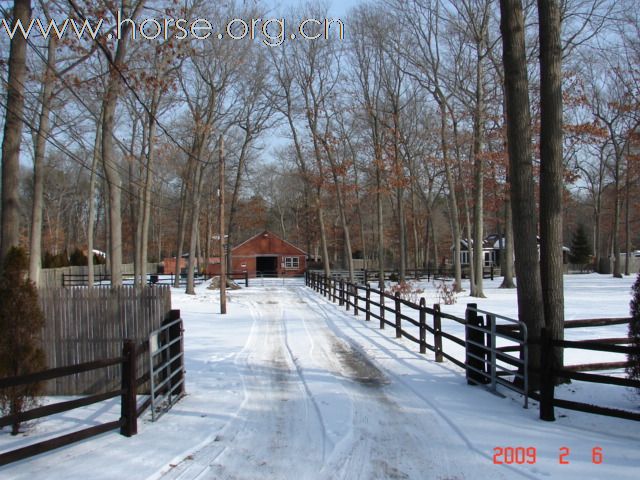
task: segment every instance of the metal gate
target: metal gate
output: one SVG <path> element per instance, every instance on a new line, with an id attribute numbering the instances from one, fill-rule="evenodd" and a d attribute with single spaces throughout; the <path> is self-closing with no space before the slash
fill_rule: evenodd
<path id="1" fill-rule="evenodd" d="M 497 384 L 524 395 L 524 408 L 528 408 L 528 392 L 529 388 L 528 367 L 528 330 L 524 322 L 483 310 L 477 308 L 477 304 L 468 304 L 465 316 L 466 326 L 466 356 L 467 380 L 472 383 L 479 384 L 489 384 L 490 391 L 497 392 Z M 501 345 L 497 345 L 499 338 Z M 510 376 L 512 380 L 505 379 Z"/>
<path id="2" fill-rule="evenodd" d="M 170 318 L 166 324 L 151 333 L 149 337 L 150 383 L 151 411 L 152 421 L 155 421 L 185 395 L 184 380 L 184 366 L 183 331 L 182 320 L 179 316 L 179 310 L 173 310 Z"/>

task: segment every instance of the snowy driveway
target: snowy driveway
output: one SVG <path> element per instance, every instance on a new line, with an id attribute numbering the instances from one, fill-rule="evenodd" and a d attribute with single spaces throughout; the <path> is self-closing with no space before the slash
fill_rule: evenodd
<path id="1" fill-rule="evenodd" d="M 172 291 L 173 307 L 183 311 L 188 395 L 157 422 L 151 423 L 146 415 L 139 423 L 139 434 L 127 439 L 113 432 L 0 468 L 0 478 L 22 480 L 103 480 L 126 478 L 155 480 L 230 479 L 291 480 L 314 479 L 547 479 L 638 478 L 640 439 L 637 423 L 558 409 L 556 423 L 540 422 L 536 402 L 526 411 L 519 396 L 496 397 L 480 387 L 467 386 L 463 371 L 449 363 L 436 364 L 431 353 L 421 356 L 412 342 L 395 339 L 391 329 L 379 330 L 376 323 L 351 315 L 299 283 L 281 280 L 263 283 L 254 280 L 249 288 L 230 292 L 227 316 L 218 314 L 218 293 L 199 286 L 194 297 L 177 290 Z M 37 424 L 19 443 L 30 442 L 117 417 L 120 408 L 117 399 L 92 407 L 89 412 L 79 410 Z M 535 453 L 516 465 L 516 458 L 497 455 L 498 449 Z M 0 449 L 15 441 L 3 432 L 0 436 Z M 594 464 L 593 448 L 601 449 L 604 461 Z"/>
<path id="2" fill-rule="evenodd" d="M 497 477 L 489 471 L 487 460 L 468 450 L 463 438 L 446 426 L 424 400 L 395 380 L 389 372 L 383 372 L 345 337 L 341 337 L 332 319 L 336 312 L 332 306 L 323 305 L 319 298 L 303 287 L 288 287 L 273 285 L 254 295 L 242 296 L 236 300 L 249 310 L 254 321 L 243 349 L 233 359 L 243 385 L 243 402 L 236 414 L 212 442 L 167 473 L 166 478 L 194 479 L 199 478 L 377 479 L 396 478 L 465 478 L 465 472 L 473 471 L 484 478 Z"/>

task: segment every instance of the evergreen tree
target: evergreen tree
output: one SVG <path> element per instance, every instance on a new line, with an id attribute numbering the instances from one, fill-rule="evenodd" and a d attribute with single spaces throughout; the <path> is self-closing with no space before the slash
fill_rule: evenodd
<path id="1" fill-rule="evenodd" d="M 640 348 L 640 271 L 632 288 L 632 298 L 630 304 L 631 319 L 629 325 L 629 337 L 632 341 L 632 346 L 636 348 Z M 627 373 L 630 379 L 640 380 L 640 353 L 628 354 L 628 360 Z"/>
<path id="2" fill-rule="evenodd" d="M 87 256 L 78 248 L 76 248 L 71 254 L 69 258 L 69 261 L 70 265 L 75 266 L 83 266 L 87 265 L 87 260 L 88 262 Z"/>
<path id="3" fill-rule="evenodd" d="M 45 356 L 41 347 L 40 336 L 44 323 L 44 318 L 38 304 L 37 291 L 34 285 L 27 277 L 28 263 L 25 250 L 13 246 L 6 255 L 0 281 L 0 351 L 0 377 L 8 377 L 24 375 L 45 369 Z M 29 384 L 0 390 L 0 411 L 3 416 L 17 414 L 29 409 L 38 403 L 38 396 L 41 392 L 42 384 Z M 19 434 L 20 422 L 15 421 L 12 425 L 12 435 Z"/>
<path id="4" fill-rule="evenodd" d="M 586 230 L 582 224 L 579 224 L 576 231 L 573 235 L 571 247 L 571 253 L 570 258 L 572 263 L 579 265 L 585 265 L 589 263 L 591 259 L 591 248 Z"/>

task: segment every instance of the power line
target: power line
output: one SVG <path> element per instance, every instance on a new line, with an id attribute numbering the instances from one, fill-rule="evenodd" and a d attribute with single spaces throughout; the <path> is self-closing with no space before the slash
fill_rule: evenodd
<path id="1" fill-rule="evenodd" d="M 68 83 L 66 79 L 53 67 L 52 70 L 57 78 L 61 81 L 66 88 L 74 97 L 88 112 L 92 113 L 91 109 L 73 88 Z M 39 49 L 31 40 L 27 38 L 27 42 L 36 54 L 47 67 L 49 65 L 48 58 L 47 60 Z M 150 167 L 144 164 L 138 157 L 134 155 L 134 159 L 138 162 L 143 169 L 147 169 L 157 178 L 162 182 L 168 184 L 160 174 L 156 172 Z M 126 147 L 120 141 L 113 131 L 110 136 L 119 144 L 122 149 L 126 151 Z M 116 165 L 116 168 L 122 177 L 128 173 L 118 165 Z M 187 151 L 170 136 L 171 141 L 180 149 L 186 152 Z M 4 8 L 0 7 L 0 11 L 7 17 L 8 13 Z M 59 119 L 62 118 L 56 111 L 52 111 L 50 112 Z M 26 84 L 21 81 L 21 85 L 26 89 Z M 141 189 L 141 185 L 136 185 Z M 151 117 L 150 111 L 149 116 Z M 134 181 L 133 183 L 138 183 Z"/>
<path id="2" fill-rule="evenodd" d="M 44 137 L 47 142 L 63 153 L 69 158 L 83 168 L 93 173 L 102 180 L 106 181 L 106 178 L 100 171 L 92 169 L 89 165 L 85 164 L 79 157 L 65 146 L 61 145 L 50 133 Z M 0 100 L 0 105 L 4 108 L 7 113 L 11 112 L 15 116 L 32 131 L 38 132 L 38 130 L 24 115 L 18 116 L 15 111 L 10 111 L 6 102 Z M 140 201 L 144 201 L 138 194 L 121 185 L 115 185 L 122 192 L 127 194 Z M 168 207 L 150 202 L 151 207 L 162 210 L 171 211 Z"/>

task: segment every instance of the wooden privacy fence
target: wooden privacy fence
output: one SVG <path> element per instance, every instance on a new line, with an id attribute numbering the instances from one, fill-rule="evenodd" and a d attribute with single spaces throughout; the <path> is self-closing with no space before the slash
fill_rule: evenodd
<path id="1" fill-rule="evenodd" d="M 130 338 L 137 342 L 145 341 L 150 332 L 160 327 L 171 309 L 171 295 L 169 286 L 147 286 L 141 287 L 126 286 L 115 288 L 56 288 L 39 290 L 39 302 L 45 318 L 45 325 L 42 336 L 47 365 L 52 368 L 89 362 L 102 358 L 112 358 L 118 355 L 123 339 Z M 46 393 L 50 395 L 71 395 L 95 393 L 105 388 L 112 388 L 118 381 L 119 375 L 117 366 L 111 366 L 104 375 L 90 371 L 58 378 L 46 384 Z"/>
<path id="2" fill-rule="evenodd" d="M 465 319 L 441 312 L 439 304 L 427 308 L 424 297 L 417 304 L 401 298 L 398 291 L 394 295 L 372 288 L 368 285 L 358 285 L 324 276 L 310 271 L 305 277 L 306 285 L 347 309 L 353 309 L 354 316 L 364 311 L 366 321 L 377 318 L 381 330 L 388 326 L 394 329 L 396 338 L 405 338 L 419 345 L 419 352 L 425 354 L 427 349 L 435 353 L 435 362 L 442 362 L 445 358 L 465 370 L 468 384 L 487 385 L 493 392 L 500 385 L 523 395 L 525 409 L 528 405 L 528 359 L 527 330 L 524 323 L 502 316 L 479 310 L 475 304 L 468 304 Z M 442 327 L 448 325 L 444 320 L 465 326 L 463 339 Z M 444 349 L 445 341 L 461 347 L 464 357 L 458 357 Z M 388 306 L 386 300 L 390 300 L 393 306 Z M 426 334 L 433 338 L 430 344 Z"/>

